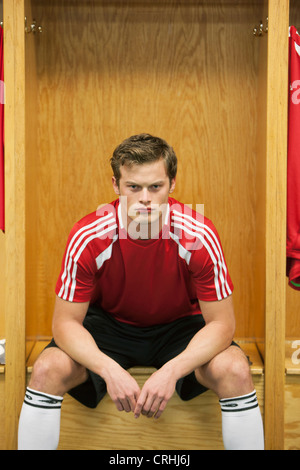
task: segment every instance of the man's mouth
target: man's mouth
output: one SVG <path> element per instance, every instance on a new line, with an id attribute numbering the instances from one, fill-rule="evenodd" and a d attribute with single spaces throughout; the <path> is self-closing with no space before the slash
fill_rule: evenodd
<path id="1" fill-rule="evenodd" d="M 144 213 L 151 213 L 152 211 L 152 209 L 150 208 L 138 208 L 137 207 L 136 212 L 142 213 L 146 214 Z"/>

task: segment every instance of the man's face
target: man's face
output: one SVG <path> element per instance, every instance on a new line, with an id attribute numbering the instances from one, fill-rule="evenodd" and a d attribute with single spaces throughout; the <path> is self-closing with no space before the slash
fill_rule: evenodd
<path id="1" fill-rule="evenodd" d="M 152 225 L 152 234 L 157 231 L 157 228 L 161 229 L 163 219 L 167 206 L 169 193 L 173 191 L 175 187 L 175 178 L 171 183 L 166 172 L 164 161 L 162 159 L 153 163 L 127 166 L 121 166 L 121 176 L 118 187 L 113 176 L 113 184 L 115 192 L 121 197 L 122 212 L 123 216 L 126 208 L 127 224 L 127 230 L 131 223 L 136 226 L 138 223 L 141 230 L 145 225 L 144 235 L 147 229 L 148 236 L 142 236 L 139 238 L 149 238 L 149 230 Z"/>

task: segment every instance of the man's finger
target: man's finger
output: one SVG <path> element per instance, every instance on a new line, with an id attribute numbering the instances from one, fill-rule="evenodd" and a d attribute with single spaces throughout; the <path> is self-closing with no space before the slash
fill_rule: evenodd
<path id="1" fill-rule="evenodd" d="M 118 399 L 117 398 L 114 402 L 116 406 L 118 411 L 123 411 L 124 409 L 122 402 Z"/>
<path id="2" fill-rule="evenodd" d="M 161 403 L 157 411 L 154 416 L 154 419 L 158 419 L 160 417 L 164 410 L 167 404 L 167 400 L 164 399 Z"/>
<path id="3" fill-rule="evenodd" d="M 157 412 L 159 407 L 162 400 L 161 398 L 157 398 L 155 399 L 154 399 L 151 406 L 149 406 L 149 409 L 144 406 L 144 408 L 145 412 L 142 411 L 143 414 L 150 418 Z"/>
<path id="4" fill-rule="evenodd" d="M 140 416 L 142 410 L 147 398 L 143 393 L 142 391 L 137 401 L 134 412 L 134 417 L 137 418 Z"/>
<path id="5" fill-rule="evenodd" d="M 130 411 L 134 412 L 136 407 L 137 402 L 139 395 L 139 393 L 137 393 L 132 396 L 133 397 L 128 397 L 128 399 L 130 407 Z"/>

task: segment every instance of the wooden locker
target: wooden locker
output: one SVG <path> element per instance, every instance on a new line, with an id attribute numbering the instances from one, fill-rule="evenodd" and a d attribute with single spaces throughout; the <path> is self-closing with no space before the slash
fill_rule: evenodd
<path id="1" fill-rule="evenodd" d="M 300 437 L 300 418 L 298 410 L 300 409 L 300 366 L 299 362 L 300 344 L 300 296 L 299 292 L 292 289 L 287 282 L 286 293 L 286 354 L 285 400 L 285 449 L 300 449 L 299 435 Z M 290 5 L 290 25 L 294 25 L 300 31 L 300 9 L 297 1 L 291 0 Z"/>
<path id="2" fill-rule="evenodd" d="M 284 251 L 285 221 L 286 107 L 283 90 L 287 82 L 287 35 L 289 2 L 276 0 L 253 2 L 245 0 L 209 2 L 188 0 L 184 3 L 175 0 L 73 1 L 4 0 L 5 47 L 8 52 L 5 67 L 9 88 L 7 95 L 6 129 L 7 231 L 5 235 L 5 333 L 9 342 L 5 384 L 7 394 L 7 448 L 14 448 L 16 441 L 16 427 L 25 385 L 25 335 L 28 341 L 42 340 L 50 336 L 55 285 L 67 236 L 73 224 L 100 204 L 115 198 L 110 181 L 109 158 L 114 147 L 129 135 L 144 131 L 160 135 L 172 144 L 179 158 L 179 172 L 175 197 L 188 204 L 204 204 L 205 214 L 213 220 L 219 231 L 235 287 L 235 305 L 237 320 L 237 337 L 253 344 L 263 344 L 264 359 L 266 448 L 283 448 L 283 424 L 285 312 L 285 266 Z M 269 31 L 260 37 L 253 36 L 253 27 L 269 16 Z M 24 33 L 24 16 L 29 24 L 33 18 L 43 29 L 42 33 Z"/>

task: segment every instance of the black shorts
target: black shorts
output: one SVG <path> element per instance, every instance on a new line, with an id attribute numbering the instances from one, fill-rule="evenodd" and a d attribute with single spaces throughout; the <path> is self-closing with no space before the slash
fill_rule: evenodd
<path id="1" fill-rule="evenodd" d="M 116 320 L 109 314 L 94 306 L 90 306 L 83 324 L 93 337 L 100 350 L 118 363 L 126 370 L 134 366 L 145 366 L 159 368 L 184 350 L 192 338 L 205 324 L 202 315 L 185 317 L 168 324 L 151 327 L 136 327 Z M 90 408 L 95 408 L 106 393 L 106 383 L 101 377 L 89 370 L 89 379 L 84 383 L 69 391 L 69 394 L 84 405 Z M 176 385 L 176 391 L 182 400 L 190 400 L 208 389 L 197 382 L 194 372 L 187 376 L 179 379 Z M 57 347 L 53 339 L 47 347 Z"/>

